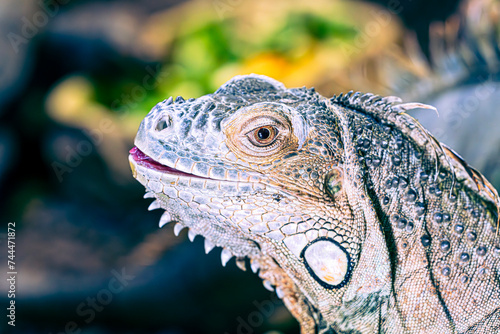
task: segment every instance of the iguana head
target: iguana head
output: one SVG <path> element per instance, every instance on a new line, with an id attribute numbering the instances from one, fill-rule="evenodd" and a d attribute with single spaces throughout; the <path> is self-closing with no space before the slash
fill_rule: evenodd
<path id="1" fill-rule="evenodd" d="M 426 210 L 421 190 L 410 186 L 426 172 L 434 176 L 431 156 L 425 164 L 417 164 L 413 159 L 423 158 L 427 135 L 404 120 L 393 134 L 395 121 L 383 122 L 369 111 L 398 113 L 388 107 L 398 99 L 355 94 L 329 100 L 316 93 L 313 88 L 286 89 L 281 83 L 261 75 L 238 76 L 223 85 L 213 94 L 194 99 L 171 98 L 156 105 L 141 123 L 130 158 L 133 174 L 147 189 L 146 197 L 156 198 L 151 207 L 166 209 L 159 226 L 171 221 L 178 222 L 174 230 L 177 235 L 183 227 L 189 228 L 189 237 L 204 236 L 207 253 L 215 246 L 223 247 L 221 255 L 224 266 L 233 255 L 240 266 L 245 257 L 250 258 L 252 269 L 262 277 L 267 288 L 273 287 L 300 323 L 304 332 L 325 329 L 336 319 L 341 322 L 356 312 L 359 319 L 364 318 L 369 333 L 379 326 L 380 300 L 389 297 L 393 288 L 395 258 L 390 256 L 391 240 L 399 240 L 398 232 L 384 233 L 383 223 L 395 218 L 394 225 L 403 224 L 401 238 L 416 239 L 423 250 L 419 239 L 427 235 L 422 225 L 417 222 Z M 415 129 L 413 144 L 404 143 L 401 134 L 405 127 Z M 410 178 L 398 178 L 399 169 L 414 161 Z M 395 177 L 410 187 L 392 190 L 393 183 L 386 184 Z M 361 116 L 355 109 L 356 103 L 368 106 Z M 406 104 L 399 106 L 401 110 L 427 106 Z M 355 321 L 335 328 L 359 328 Z M 403 213 L 396 218 L 391 216 L 391 211 Z M 384 154 L 390 144 L 394 152 Z"/>
<path id="2" fill-rule="evenodd" d="M 342 142 L 335 124 L 335 115 L 325 112 L 325 100 L 312 89 L 286 89 L 281 83 L 263 76 L 252 75 L 233 78 L 213 94 L 185 101 L 181 98 L 166 100 L 155 106 L 140 125 L 130 159 L 134 175 L 147 189 L 147 196 L 156 197 L 158 205 L 167 211 L 161 222 L 178 221 L 177 231 L 186 225 L 191 235 L 203 235 L 208 252 L 214 245 L 223 247 L 222 260 L 224 265 L 233 254 L 238 258 L 250 257 L 253 270 L 260 269 L 260 275 L 271 285 L 277 287 L 280 297 L 291 298 L 289 303 L 296 303 L 297 296 L 317 294 L 314 289 L 336 291 L 348 281 L 359 251 L 361 228 L 354 220 L 343 186 Z M 293 275 L 288 268 L 293 268 Z"/>

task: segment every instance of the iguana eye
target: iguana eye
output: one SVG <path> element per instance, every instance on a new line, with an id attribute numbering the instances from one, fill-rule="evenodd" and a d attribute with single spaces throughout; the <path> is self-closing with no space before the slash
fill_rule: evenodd
<path id="1" fill-rule="evenodd" d="M 302 124 L 301 119 L 297 118 L 296 121 L 297 129 L 293 129 L 293 120 L 291 116 L 295 111 L 287 106 L 274 103 L 257 103 L 252 105 L 242 108 L 221 122 L 221 126 L 227 139 L 225 142 L 229 149 L 239 158 L 249 162 L 263 163 L 268 164 L 286 155 L 298 147 L 298 141 L 297 134 L 301 134 Z"/>
<path id="2" fill-rule="evenodd" d="M 270 145 L 274 143 L 277 137 L 279 132 L 277 128 L 273 126 L 263 126 L 253 130 L 247 134 L 248 138 L 253 145 L 260 147 L 265 147 Z"/>

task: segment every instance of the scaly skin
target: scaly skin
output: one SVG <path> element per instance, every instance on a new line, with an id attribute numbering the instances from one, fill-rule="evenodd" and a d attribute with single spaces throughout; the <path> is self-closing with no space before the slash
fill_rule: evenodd
<path id="1" fill-rule="evenodd" d="M 404 111 L 412 109 L 432 107 L 414 103 L 403 103 L 396 97 L 383 98 L 369 94 L 351 93 L 328 99 L 309 89 L 286 89 L 281 83 L 263 76 L 252 75 L 233 78 L 213 94 L 186 101 L 181 98 L 163 101 L 153 108 L 140 126 L 130 158 L 133 174 L 147 189 L 147 197 L 156 197 L 150 209 L 161 207 L 166 210 L 159 225 L 176 221 L 175 233 L 188 226 L 190 236 L 203 235 L 207 251 L 220 245 L 223 264 L 235 255 L 240 266 L 244 257 L 250 258 L 252 269 L 271 285 L 300 323 L 302 333 L 495 333 L 500 330 L 500 246 L 496 234 L 499 200 L 496 190 L 476 171 L 467 165 L 459 156 L 436 140 Z"/>

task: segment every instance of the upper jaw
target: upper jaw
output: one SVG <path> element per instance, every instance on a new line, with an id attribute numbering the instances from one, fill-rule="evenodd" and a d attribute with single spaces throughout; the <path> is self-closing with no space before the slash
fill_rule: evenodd
<path id="1" fill-rule="evenodd" d="M 129 161 L 134 177 L 149 190 L 161 196 L 173 197 L 176 198 L 172 191 L 172 186 L 176 186 L 184 188 L 192 192 L 201 192 L 216 197 L 221 197 L 238 196 L 246 193 L 258 191 L 273 191 L 270 186 L 265 184 L 255 177 L 243 177 L 238 173 L 236 178 L 213 178 L 199 175 L 174 168 L 160 163 L 154 160 L 142 152 L 139 148 L 135 147 L 130 152 Z"/>
<path id="2" fill-rule="evenodd" d="M 213 153 L 209 154 L 201 149 L 197 150 L 194 154 L 192 149 L 177 145 L 173 143 L 160 143 L 147 141 L 142 137 L 138 136 L 135 141 L 136 147 L 130 151 L 130 155 L 138 164 L 143 165 L 164 173 L 175 173 L 180 176 L 204 178 L 213 180 L 239 182 L 262 182 L 265 177 L 262 173 L 250 169 L 246 166 L 240 165 L 239 161 L 230 153 Z M 225 162 L 221 166 L 221 161 Z"/>
<path id="3" fill-rule="evenodd" d="M 179 176 L 199 178 L 208 179 L 208 178 L 189 173 L 187 173 L 169 166 L 160 163 L 145 154 L 136 146 L 129 151 L 131 159 L 137 164 L 159 172 L 166 173 L 173 175 L 177 175 Z"/>

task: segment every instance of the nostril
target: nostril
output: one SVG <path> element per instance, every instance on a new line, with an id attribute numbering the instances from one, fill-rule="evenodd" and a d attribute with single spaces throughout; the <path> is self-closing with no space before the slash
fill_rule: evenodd
<path id="1" fill-rule="evenodd" d="M 171 119 L 169 115 L 166 115 L 159 119 L 156 125 L 156 129 L 157 131 L 161 131 L 166 129 L 171 126 Z"/>

